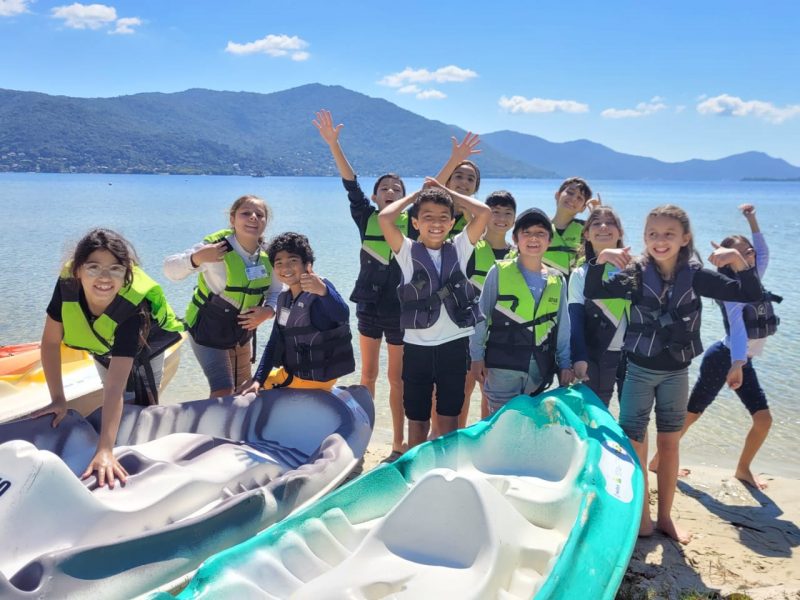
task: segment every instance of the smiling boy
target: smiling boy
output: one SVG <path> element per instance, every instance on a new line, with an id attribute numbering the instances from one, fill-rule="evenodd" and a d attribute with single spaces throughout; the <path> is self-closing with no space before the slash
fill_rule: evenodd
<path id="1" fill-rule="evenodd" d="M 570 349 L 570 326 L 567 308 L 565 280 L 560 273 L 543 265 L 542 259 L 550 243 L 553 226 L 548 218 L 539 208 L 524 210 L 514 225 L 513 235 L 519 254 L 517 258 L 500 261 L 488 272 L 480 298 L 480 308 L 488 317 L 486 322 L 478 324 L 470 341 L 471 369 L 476 380 L 483 382 L 491 413 L 497 411 L 511 399 L 520 394 L 536 394 L 549 386 L 558 364 L 560 385 L 568 385 L 574 378 L 571 368 Z"/>
<path id="2" fill-rule="evenodd" d="M 433 386 L 437 391 L 437 411 L 442 435 L 455 429 L 464 398 L 464 387 L 469 358 L 467 342 L 475 324 L 483 318 L 478 309 L 476 290 L 465 277 L 466 266 L 477 242 L 483 234 L 491 213 L 489 207 L 471 198 L 446 189 L 434 179 L 427 177 L 424 189 L 384 208 L 379 215 L 379 225 L 402 271 L 402 282 L 398 290 L 401 302 L 401 325 L 404 329 L 403 400 L 405 413 L 409 423 L 409 448 L 426 440 L 429 431 Z M 412 202 L 416 202 L 411 224 L 419 233 L 417 242 L 410 239 L 396 226 L 397 215 Z M 454 224 L 454 197 L 472 217 L 465 229 L 449 241 L 448 236 Z"/>

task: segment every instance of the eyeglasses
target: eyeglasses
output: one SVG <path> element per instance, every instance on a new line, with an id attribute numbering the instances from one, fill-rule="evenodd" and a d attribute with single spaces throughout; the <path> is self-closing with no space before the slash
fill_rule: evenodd
<path id="1" fill-rule="evenodd" d="M 116 264 L 105 267 L 98 263 L 85 263 L 82 268 L 87 277 L 96 278 L 106 275 L 112 278 L 121 280 L 124 279 L 127 273 L 127 269 L 124 265 Z"/>

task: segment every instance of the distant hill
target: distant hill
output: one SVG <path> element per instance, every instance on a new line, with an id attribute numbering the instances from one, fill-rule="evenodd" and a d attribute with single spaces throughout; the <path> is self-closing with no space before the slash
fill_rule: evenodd
<path id="1" fill-rule="evenodd" d="M 405 176 L 435 175 L 450 154 L 450 136 L 464 135 L 463 129 L 429 120 L 381 99 L 372 98 L 340 87 L 313 84 L 269 94 L 212 91 L 195 89 L 173 94 L 147 93 L 113 98 L 85 99 L 6 90 L 0 90 L 0 170 L 63 172 L 146 172 L 289 175 L 331 175 L 337 173 L 329 151 L 311 122 L 315 110 L 329 108 L 337 121 L 346 123 L 340 139 L 352 164 L 359 174 L 374 175 L 393 170 Z M 552 173 L 502 155 L 488 147 L 481 155 L 480 164 L 484 177 L 555 177 Z"/>
<path id="2" fill-rule="evenodd" d="M 461 128 L 422 117 L 382 99 L 370 97 L 341 87 L 311 84 L 270 94 L 193 89 L 177 93 L 147 93 L 111 98 L 76 98 L 0 89 L 0 171 L 305 175 L 336 175 L 335 165 L 311 121 L 316 110 L 327 107 L 338 122 L 346 123 L 340 139 L 357 173 L 368 176 L 394 170 L 404 176 L 434 175 L 450 154 L 450 137 L 465 134 Z M 548 178 L 578 174 L 595 179 L 790 179 L 800 177 L 800 168 L 758 152 L 750 152 L 712 161 L 693 160 L 671 164 L 650 158 L 623 154 L 587 140 L 559 143 L 506 130 L 482 135 L 482 154 L 477 158 L 484 177 Z"/>
<path id="3" fill-rule="evenodd" d="M 551 142 L 539 137 L 511 131 L 501 131 L 480 135 L 483 143 L 510 157 L 566 176 L 575 175 L 597 179 L 709 180 L 774 179 L 788 179 L 800 177 L 800 167 L 796 167 L 781 159 L 774 158 L 760 152 L 747 152 L 716 160 L 702 160 L 696 159 L 674 163 L 663 162 L 656 159 L 617 152 L 603 145 L 586 140 L 580 140 L 561 143 Z"/>

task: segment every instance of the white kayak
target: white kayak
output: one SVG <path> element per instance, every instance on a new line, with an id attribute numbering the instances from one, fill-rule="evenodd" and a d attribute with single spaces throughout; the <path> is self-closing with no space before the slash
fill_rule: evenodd
<path id="1" fill-rule="evenodd" d="M 84 469 L 96 448 L 100 411 L 85 419 L 72 411 L 57 429 L 50 428 L 50 416 L 0 425 L 0 586 L 1 598 L 129 598 L 162 587 L 172 587 L 191 574 L 207 556 L 243 541 L 335 488 L 356 466 L 366 450 L 374 421 L 373 401 L 363 386 L 331 390 L 269 390 L 256 395 L 194 401 L 172 406 L 125 407 L 115 453 L 130 475 L 125 486 L 98 488 L 94 481 L 82 482 L 75 476 Z"/>

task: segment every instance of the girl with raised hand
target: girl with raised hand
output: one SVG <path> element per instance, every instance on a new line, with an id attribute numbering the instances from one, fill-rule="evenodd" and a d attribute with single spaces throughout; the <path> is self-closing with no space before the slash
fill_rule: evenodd
<path id="1" fill-rule="evenodd" d="M 688 409 L 682 435 L 697 421 L 714 400 L 726 383 L 737 394 L 752 418 L 752 425 L 747 435 L 735 472 L 737 478 L 759 489 L 764 489 L 768 486 L 751 471 L 752 461 L 768 435 L 772 420 L 765 393 L 758 380 L 751 360 L 762 353 L 767 337 L 776 333 L 779 320 L 774 311 L 773 302 L 779 302 L 783 299 L 765 290 L 757 301 L 745 303 L 728 301 L 720 304 L 726 333 L 724 339 L 713 344 L 703 355 L 699 377 L 695 383 L 689 398 Z M 769 260 L 769 250 L 758 224 L 755 207 L 751 204 L 744 204 L 738 207 L 748 222 L 752 236 L 752 242 L 744 236 L 736 235 L 727 237 L 719 244 L 723 247 L 735 249 L 742 254 L 750 267 L 755 267 L 759 280 L 763 279 Z M 657 454 L 650 463 L 651 470 L 658 471 L 659 459 Z M 720 272 L 730 276 L 734 276 L 729 267 L 721 267 Z"/>
<path id="2" fill-rule="evenodd" d="M 620 218 L 610 206 L 596 206 L 586 220 L 582 236 L 583 242 L 581 253 L 586 262 L 573 271 L 568 284 L 568 303 L 571 327 L 571 349 L 574 373 L 577 379 L 586 383 L 608 407 L 616 384 L 619 396 L 625 371 L 623 344 L 630 301 L 621 298 L 588 299 L 583 295 L 589 265 L 603 250 L 622 247 L 624 233 Z M 607 280 L 618 270 L 611 264 L 606 262 L 603 279 Z"/>
<path id="3" fill-rule="evenodd" d="M 86 478 L 96 471 L 98 483 L 113 488 L 116 478 L 125 483 L 127 472 L 112 454 L 121 418 L 126 386 L 132 393 L 134 403 L 142 405 L 157 404 L 165 350 L 179 341 L 184 327 L 168 304 L 160 286 L 139 268 L 137 255 L 129 242 L 116 232 L 105 229 L 94 229 L 87 233 L 78 243 L 71 257 L 64 266 L 49 304 L 41 345 L 41 360 L 52 403 L 31 416 L 36 417 L 53 413 L 53 428 L 66 416 L 67 408 L 61 370 L 61 344 L 87 351 L 94 356 L 103 384 L 103 407 L 100 434 L 95 454 L 81 478 Z"/>
<path id="4" fill-rule="evenodd" d="M 351 215 L 358 229 L 362 244 L 360 254 L 360 270 L 350 300 L 356 303 L 361 361 L 361 382 L 375 398 L 375 387 L 378 376 L 381 340 L 386 339 L 388 359 L 387 377 L 389 384 L 389 400 L 393 430 L 392 451 L 387 460 L 394 460 L 405 451 L 402 369 L 403 359 L 403 332 L 400 326 L 400 303 L 396 292 L 401 280 L 401 272 L 378 223 L 378 213 L 389 204 L 405 197 L 405 186 L 399 175 L 392 173 L 383 174 L 375 182 L 370 202 L 361 188 L 356 175 L 339 144 L 339 135 L 344 124 L 334 126 L 331 114 L 328 110 L 319 110 L 313 123 L 328 146 L 336 164 L 349 200 Z M 404 211 L 397 218 L 395 223 L 405 236 L 410 234 L 408 212 Z"/>
<path id="5" fill-rule="evenodd" d="M 209 384 L 211 398 L 232 394 L 236 386 L 250 379 L 250 364 L 254 358 L 254 334 L 259 325 L 274 316 L 277 299 L 283 285 L 272 276 L 272 267 L 263 246 L 263 235 L 270 218 L 270 210 L 263 199 L 252 195 L 246 195 L 237 199 L 229 209 L 229 227 L 206 236 L 202 242 L 183 252 L 167 257 L 164 263 L 164 273 L 170 280 L 177 281 L 198 273 L 198 282 L 186 311 L 185 319 L 189 329 L 192 348 Z"/>
<path id="6" fill-rule="evenodd" d="M 676 205 L 663 205 L 651 211 L 646 220 L 644 235 L 645 254 L 633 263 L 629 247 L 604 249 L 589 266 L 585 287 L 586 298 L 625 298 L 631 300 L 630 316 L 624 342 L 628 363 L 620 404 L 620 425 L 632 442 L 645 475 L 644 504 L 640 529 L 640 536 L 651 535 L 654 527 L 649 510 L 649 490 L 647 482 L 647 428 L 655 401 L 658 452 L 660 456 L 658 471 L 658 511 L 655 526 L 668 536 L 684 544 L 690 541 L 691 535 L 680 528 L 672 519 L 671 512 L 678 474 L 679 444 L 688 402 L 688 369 L 691 359 L 703 352 L 700 338 L 701 296 L 727 301 L 749 302 L 761 297 L 761 287 L 756 273 L 736 249 L 716 247 L 708 260 L 718 268 L 728 266 L 738 273 L 736 279 L 704 268 L 695 258 L 692 233 L 688 215 Z M 606 262 L 623 271 L 607 280 L 603 280 Z"/>

